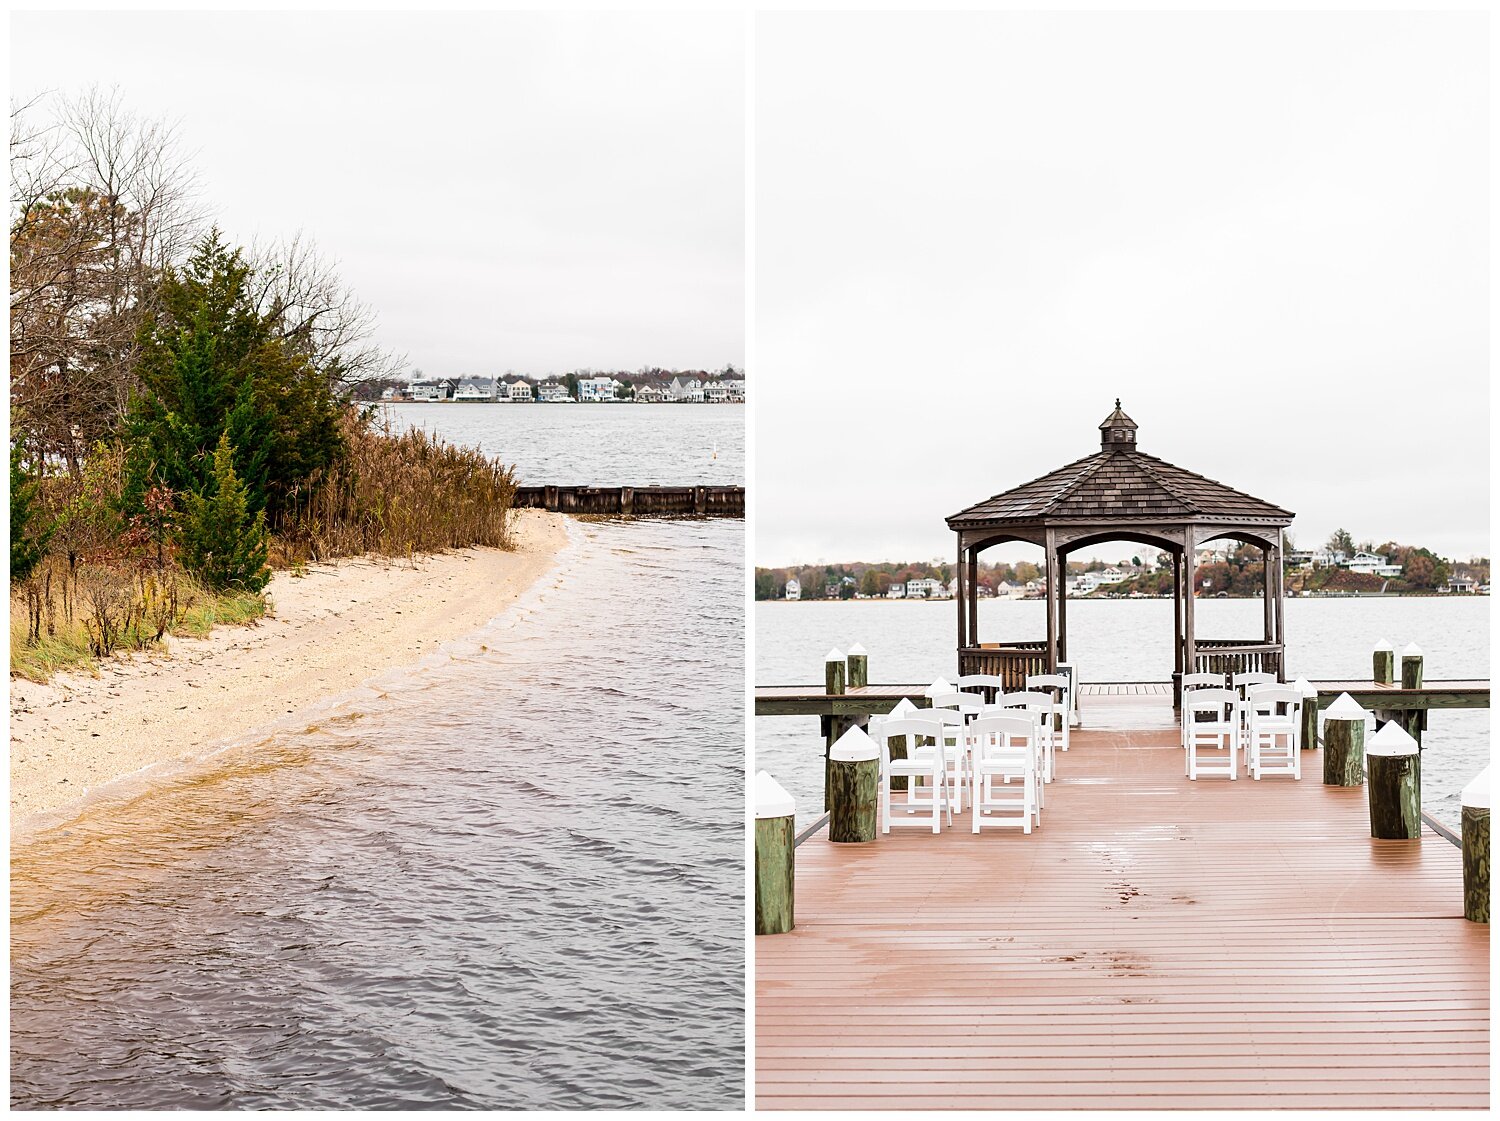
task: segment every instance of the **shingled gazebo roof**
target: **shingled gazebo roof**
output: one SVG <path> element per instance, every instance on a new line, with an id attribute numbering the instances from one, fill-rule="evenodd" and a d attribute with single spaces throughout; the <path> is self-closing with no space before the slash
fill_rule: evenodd
<path id="1" fill-rule="evenodd" d="M 1049 524 L 1057 522 L 1124 523 L 1202 521 L 1223 521 L 1249 525 L 1286 526 L 1295 516 L 1285 509 L 1142 452 L 1135 447 L 1136 424 L 1121 409 L 1117 399 L 1115 411 L 1101 424 L 1101 450 L 949 516 L 946 523 L 955 530 L 1012 524 Z"/>

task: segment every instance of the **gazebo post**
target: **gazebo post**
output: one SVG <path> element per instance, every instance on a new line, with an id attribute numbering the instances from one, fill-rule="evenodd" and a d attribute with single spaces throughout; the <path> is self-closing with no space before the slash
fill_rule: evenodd
<path id="1" fill-rule="evenodd" d="M 967 634 L 969 645 L 977 647 L 980 643 L 978 632 L 978 617 L 977 548 L 969 547 L 967 554 L 968 623 Z"/>
<path id="2" fill-rule="evenodd" d="M 961 651 L 971 644 L 966 633 L 966 624 L 967 620 L 965 596 L 965 553 L 962 536 L 960 534 L 957 556 L 957 564 L 955 570 L 955 578 L 957 586 L 957 593 L 955 597 L 957 609 L 957 624 L 958 646 Z M 960 653 L 960 668 L 963 657 Z"/>
<path id="3" fill-rule="evenodd" d="M 1058 594 L 1061 586 L 1058 577 L 1056 532 L 1050 528 L 1045 531 L 1044 559 L 1047 575 L 1046 591 L 1047 607 L 1047 673 L 1055 674 L 1058 660 Z"/>
<path id="4" fill-rule="evenodd" d="M 1182 555 L 1180 550 L 1173 550 L 1172 555 L 1174 625 L 1173 660 L 1173 686 L 1174 708 L 1180 708 L 1181 698 L 1181 677 L 1184 672 L 1183 665 L 1183 646 Z"/>
<path id="5" fill-rule="evenodd" d="M 1266 645 L 1274 644 L 1275 624 L 1275 608 L 1273 587 L 1274 569 L 1274 548 L 1263 544 L 1263 640 Z M 1278 681 L 1280 675 L 1278 666 Z"/>
<path id="6" fill-rule="evenodd" d="M 1067 597 L 1066 576 L 1066 561 L 1065 554 L 1059 553 L 1057 559 L 1060 570 L 1059 575 L 1058 602 L 1058 625 L 1057 662 L 1067 661 L 1066 601 Z M 1055 665 L 1051 672 L 1056 672 Z"/>
<path id="7" fill-rule="evenodd" d="M 1185 577 L 1183 590 L 1184 598 L 1184 628 L 1183 653 L 1184 673 L 1196 672 L 1196 650 L 1194 616 L 1195 582 L 1196 572 L 1196 549 L 1195 532 L 1190 528 L 1184 533 L 1187 547 L 1183 563 Z"/>
<path id="8" fill-rule="evenodd" d="M 1283 529 L 1277 528 L 1277 543 L 1274 553 L 1274 584 L 1275 602 L 1274 625 L 1274 641 L 1277 647 L 1278 671 L 1279 680 L 1286 681 L 1284 633 L 1284 600 L 1285 590 L 1283 544 Z"/>

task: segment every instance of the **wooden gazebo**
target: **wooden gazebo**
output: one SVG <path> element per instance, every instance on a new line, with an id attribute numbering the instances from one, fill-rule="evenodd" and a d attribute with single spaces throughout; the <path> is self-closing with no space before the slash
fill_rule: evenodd
<path id="1" fill-rule="evenodd" d="M 1282 535 L 1293 513 L 1137 450 L 1136 426 L 1115 401 L 1115 409 L 1101 425 L 1101 450 L 950 516 L 946 523 L 957 535 L 958 672 L 997 674 L 1019 689 L 1028 674 L 1051 672 L 1067 657 L 1065 564 L 1070 552 L 1107 540 L 1133 541 L 1159 548 L 1172 555 L 1174 583 L 1174 691 L 1184 669 L 1230 673 L 1261 669 L 1282 678 L 1284 645 Z M 1262 639 L 1199 639 L 1194 624 L 1195 553 L 1200 544 L 1217 539 L 1232 539 L 1258 546 L 1265 554 L 1264 625 Z M 1011 540 L 1029 542 L 1044 549 L 1048 635 L 1045 641 L 981 642 L 978 630 L 977 564 L 980 552 Z"/>

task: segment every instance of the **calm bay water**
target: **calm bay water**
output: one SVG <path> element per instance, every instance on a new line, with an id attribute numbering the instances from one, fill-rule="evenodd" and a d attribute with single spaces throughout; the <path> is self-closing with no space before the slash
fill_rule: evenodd
<path id="1" fill-rule="evenodd" d="M 1369 679 L 1371 647 L 1383 637 L 1400 649 L 1413 640 L 1423 649 L 1425 679 L 1489 677 L 1489 598 L 1412 597 L 1408 598 L 1291 599 L 1285 603 L 1289 674 L 1314 680 Z M 868 649 L 872 682 L 920 682 L 955 673 L 956 608 L 953 602 L 862 601 L 789 603 L 770 601 L 755 604 L 756 684 L 795 684 L 820 680 L 825 653 L 859 643 Z M 1083 682 L 1170 680 L 1173 625 L 1171 600 L 1070 600 L 1068 610 L 1069 651 Z M 1439 820 L 1457 826 L 1460 790 L 1489 760 L 1489 713 L 1485 709 L 1433 713 L 1424 739 L 1423 806 Z M 821 811 L 823 746 L 815 718 L 775 717 L 755 721 L 756 767 L 770 770 L 799 801 L 799 821 L 812 822 Z M 981 641 L 1045 639 L 1043 602 L 986 600 L 980 604 Z M 1262 607 L 1260 600 L 1205 599 L 1197 604 L 1198 634 L 1208 637 L 1245 637 L 1260 634 Z"/>
<path id="2" fill-rule="evenodd" d="M 743 522 L 718 520 L 575 523 L 575 543 L 552 574 L 491 625 L 431 657 L 187 767 L 127 779 L 65 825 L 17 832 L 12 851 L 11 1097 L 17 1108 L 740 1108 L 743 1103 Z M 704 482 L 684 468 L 698 444 L 742 457 L 741 409 L 633 407 L 435 406 L 443 436 L 511 454 L 533 481 Z M 553 436 L 508 425 L 573 419 L 576 460 L 537 453 Z M 635 457 L 650 432 L 683 450 L 678 463 Z"/>
<path id="3" fill-rule="evenodd" d="M 520 483 L 531 485 L 740 485 L 745 479 L 745 406 L 737 405 L 397 403 L 379 406 L 394 426 L 423 427 L 456 443 L 478 447 L 490 455 L 516 467 Z"/>

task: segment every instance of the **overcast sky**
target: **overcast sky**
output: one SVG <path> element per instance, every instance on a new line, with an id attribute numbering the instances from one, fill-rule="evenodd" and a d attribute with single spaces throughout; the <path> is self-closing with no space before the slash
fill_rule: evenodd
<path id="1" fill-rule="evenodd" d="M 1355 538 L 1428 545 L 1444 555 L 1488 554 L 1488 215 L 1487 26 L 1482 14 L 764 14 L 756 21 L 755 563 L 953 558 L 944 516 L 1098 449 L 1098 427 L 1118 396 L 1139 426 L 1140 449 L 1296 511 L 1293 539 L 1312 546 L 1343 525 Z M 1038 549 L 1012 546 L 985 556 L 1036 558 Z M 1130 556 L 1130 546 L 1103 545 L 1098 556 Z"/>
<path id="2" fill-rule="evenodd" d="M 176 117 L 202 177 L 203 198 L 227 233 L 241 243 L 304 232 L 341 264 L 343 275 L 380 314 L 382 341 L 430 374 L 564 371 L 578 367 L 718 367 L 744 361 L 744 20 L 739 14 L 605 15 L 486 14 L 90 12 L 15 15 L 12 24 L 12 94 L 117 85 L 126 105 L 142 114 Z"/>

